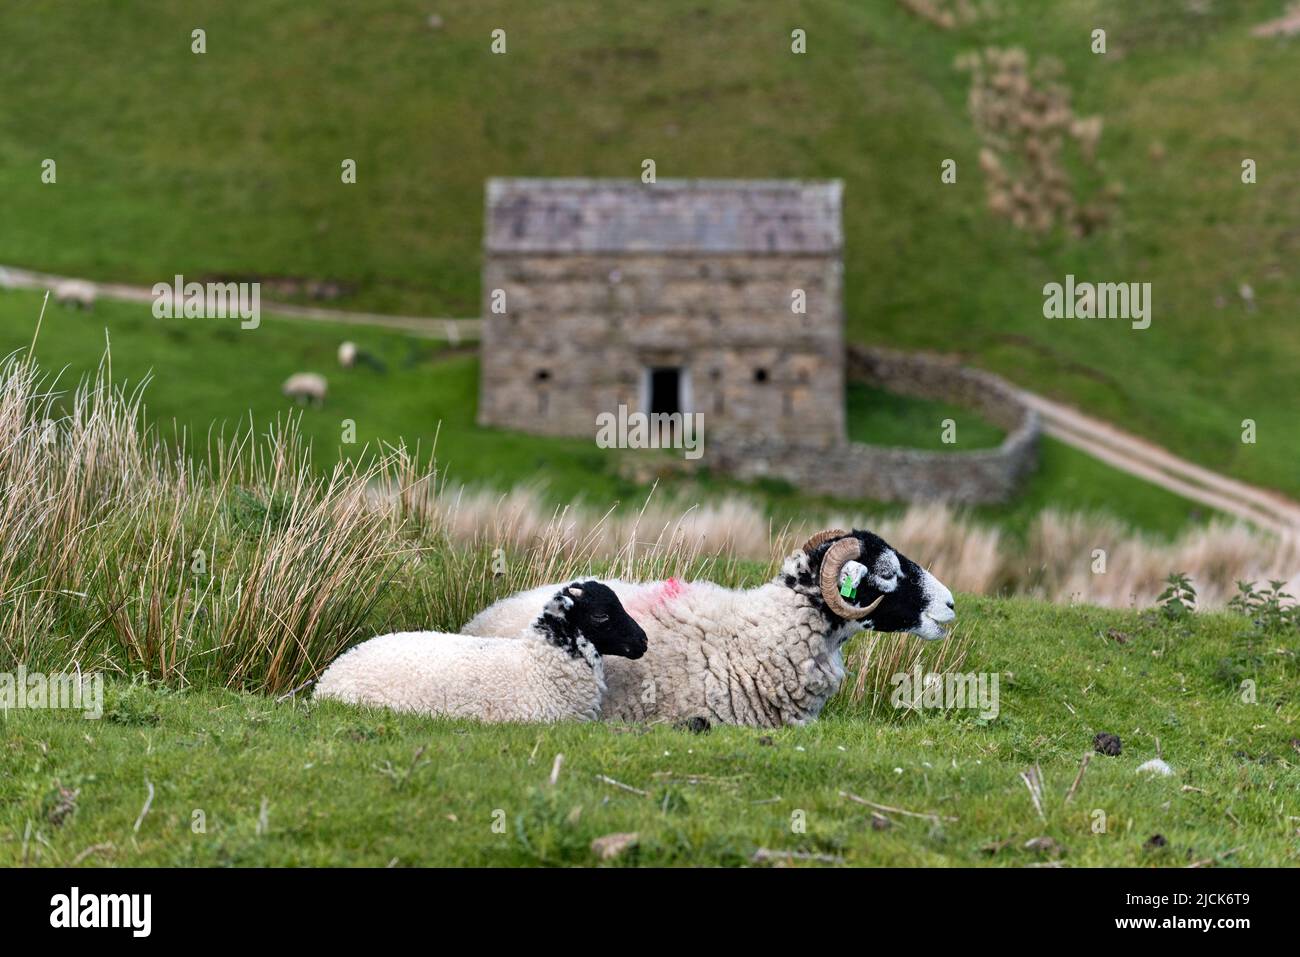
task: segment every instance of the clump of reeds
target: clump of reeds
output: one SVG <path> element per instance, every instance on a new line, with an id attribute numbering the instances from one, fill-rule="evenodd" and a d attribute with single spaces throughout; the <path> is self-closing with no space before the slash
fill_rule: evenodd
<path id="1" fill-rule="evenodd" d="M 908 634 L 864 632 L 850 642 L 846 649 L 845 664 L 849 675 L 836 697 L 858 706 L 869 716 L 887 716 L 899 720 L 910 712 L 906 709 L 895 708 L 892 702 L 898 676 L 911 674 L 919 666 L 923 674 L 941 676 L 960 672 L 972 644 L 971 631 L 958 626 L 942 639 L 931 642 L 922 641 Z"/>
<path id="2" fill-rule="evenodd" d="M 112 387 L 104 364 L 96 377 L 63 391 L 25 358 L 12 356 L 0 368 L 0 665 L 59 670 L 114 670 L 181 684 L 199 680 L 274 693 L 306 680 L 373 624 L 383 589 L 422 542 L 390 513 L 371 509 L 364 492 L 379 477 L 393 472 L 405 457 L 401 451 L 375 457 L 367 466 L 343 462 L 324 478 L 313 474 L 305 445 L 292 421 L 258 437 L 250 430 L 214 443 L 208 463 L 195 464 L 182 442 L 165 444 L 144 425 L 139 390 L 128 395 Z"/>

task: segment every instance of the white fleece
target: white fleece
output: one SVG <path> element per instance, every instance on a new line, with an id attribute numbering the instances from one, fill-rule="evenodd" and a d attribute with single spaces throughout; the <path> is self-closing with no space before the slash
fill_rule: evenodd
<path id="1" fill-rule="evenodd" d="M 757 588 L 740 592 L 707 582 L 684 583 L 675 579 L 645 584 L 604 579 L 649 639 L 645 655 L 637 660 L 612 658 L 605 661 L 607 690 L 601 709 L 601 717 L 628 721 L 675 720 L 700 716 L 715 722 L 766 727 L 802 724 L 815 719 L 845 677 L 839 646 L 861 626 L 836 620 L 833 624 L 812 597 L 778 579 Z M 515 633 L 555 585 L 548 585 L 502 599 L 473 618 L 462 630 L 468 635 Z M 782 576 L 807 571 L 807 557 L 801 553 L 788 558 Z"/>
<path id="2" fill-rule="evenodd" d="M 552 722 L 565 719 L 593 720 L 598 717 L 605 688 L 602 657 L 585 638 L 577 637 L 578 658 L 551 642 L 540 628 L 529 621 L 517 638 L 479 637 L 432 632 L 408 632 L 385 635 L 363 642 L 336 659 L 317 682 L 313 697 L 335 699 L 350 703 L 384 706 L 397 711 L 475 718 L 490 722 Z M 528 619 L 536 620 L 536 609 L 546 602 L 547 595 L 538 595 Z M 555 602 L 547 609 L 562 614 Z"/>

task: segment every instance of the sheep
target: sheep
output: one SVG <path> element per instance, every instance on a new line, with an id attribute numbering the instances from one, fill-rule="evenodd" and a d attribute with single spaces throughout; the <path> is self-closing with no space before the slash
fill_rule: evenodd
<path id="1" fill-rule="evenodd" d="M 71 308 L 84 309 L 88 310 L 92 309 L 96 298 L 96 288 L 93 283 L 82 280 L 69 279 L 56 283 L 53 290 L 55 300 L 57 304 Z"/>
<path id="2" fill-rule="evenodd" d="M 605 691 L 604 656 L 640 657 L 647 648 L 646 633 L 626 612 L 611 589 L 595 581 L 572 582 L 556 591 L 519 638 L 475 637 L 427 632 L 404 632 L 370 639 L 342 655 L 327 668 L 314 690 L 314 697 L 431 715 L 473 717 L 490 722 L 516 721 L 551 722 L 564 719 L 597 720 Z"/>
<path id="3" fill-rule="evenodd" d="M 290 376 L 282 385 L 282 393 L 300 404 L 307 402 L 319 407 L 323 406 L 327 392 L 327 383 L 323 376 L 316 373 L 300 372 Z"/>
<path id="4" fill-rule="evenodd" d="M 841 645 L 862 628 L 913 633 L 925 639 L 939 639 L 955 615 L 952 594 L 940 581 L 870 532 L 830 530 L 814 536 L 785 560 L 775 580 L 751 590 L 732 590 L 707 582 L 606 582 L 649 634 L 649 650 L 641 661 L 611 661 L 605 670 L 608 691 L 602 706 L 602 717 L 630 721 L 706 719 L 713 722 L 768 727 L 803 724 L 816 719 L 844 678 Z M 500 600 L 473 618 L 462 630 L 469 635 L 513 633 L 552 586 L 545 586 Z"/>
<path id="5" fill-rule="evenodd" d="M 359 347 L 353 341 L 344 341 L 338 348 L 338 359 L 340 366 L 346 369 L 351 369 L 358 366 L 366 366 L 381 374 L 386 374 L 386 364 L 380 359 L 368 351 Z"/>

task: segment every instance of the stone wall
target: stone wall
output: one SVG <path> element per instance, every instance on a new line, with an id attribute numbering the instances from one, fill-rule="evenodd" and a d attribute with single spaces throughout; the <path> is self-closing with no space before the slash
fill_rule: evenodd
<path id="1" fill-rule="evenodd" d="M 996 376 L 963 366 L 947 357 L 850 346 L 847 355 L 847 378 L 867 382 L 896 393 L 947 401 L 977 410 L 989 421 L 1007 431 L 1004 441 L 995 449 L 937 452 L 846 443 L 830 449 L 809 449 L 803 454 L 784 443 L 762 439 L 714 442 L 706 432 L 705 460 L 712 466 L 742 478 L 778 477 L 808 491 L 848 498 L 861 497 L 887 501 L 944 501 L 960 504 L 997 503 L 1014 497 L 1024 477 L 1036 468 L 1040 427 L 1037 413 L 1022 404 L 1011 386 Z"/>

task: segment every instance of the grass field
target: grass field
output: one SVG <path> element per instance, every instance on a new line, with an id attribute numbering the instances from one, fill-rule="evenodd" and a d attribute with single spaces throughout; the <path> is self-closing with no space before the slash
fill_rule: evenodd
<path id="1" fill-rule="evenodd" d="M 597 863 L 591 840 L 610 833 L 636 832 L 639 843 L 615 863 L 653 865 L 733 865 L 749 863 L 758 848 L 816 854 L 854 865 L 992 865 L 1259 866 L 1300 864 L 1300 766 L 1295 653 L 1268 651 L 1256 668 L 1222 664 L 1238 654 L 1248 625 L 1241 616 L 1202 616 L 1171 624 L 1158 613 L 1141 615 L 959 596 L 960 621 L 972 644 L 962 671 L 999 673 L 999 714 L 989 721 L 972 711 L 901 712 L 840 696 L 815 725 L 774 731 L 721 727 L 701 735 L 663 725 L 488 726 L 220 691 L 169 692 L 155 687 L 110 682 L 100 722 L 73 712 L 13 711 L 0 722 L 0 864 L 70 865 L 564 865 Z M 1121 736 L 1120 756 L 1095 755 L 1069 804 L 1064 798 L 1099 730 Z M 1041 819 L 1019 774 L 1038 764 L 1043 774 Z M 883 812 L 889 824 L 873 828 L 871 809 L 840 794 L 938 818 Z M 1173 777 L 1150 777 L 1134 769 L 1156 754 L 1157 741 Z M 1257 680 L 1258 704 L 1245 704 L 1236 683 L 1247 675 Z M 556 785 L 547 784 L 557 753 L 564 756 Z M 643 796 L 598 780 L 597 774 L 648 793 Z M 148 791 L 155 790 L 149 811 L 135 828 Z"/>
<path id="2" fill-rule="evenodd" d="M 8 92 L 0 129 L 0 190 L 5 206 L 0 262 L 146 284 L 174 275 L 333 279 L 344 285 L 343 305 L 401 312 L 477 315 L 483 180 L 487 175 L 634 176 L 649 156 L 662 176 L 844 178 L 848 333 L 857 341 L 962 352 L 972 361 L 1146 435 L 1197 461 L 1248 480 L 1300 494 L 1300 433 L 1294 427 L 1300 342 L 1289 319 L 1300 302 L 1300 279 L 1290 267 L 1297 251 L 1300 47 L 1250 36 L 1249 27 L 1281 12 L 1280 0 L 1222 3 L 999 0 L 996 15 L 945 33 L 888 0 L 866 3 L 616 3 L 573 0 L 545 7 L 502 0 L 446 0 L 441 30 L 427 27 L 428 5 L 409 0 L 381 0 L 362 9 L 344 0 L 272 0 L 254 5 L 150 0 L 121 9 L 74 0 L 0 10 L 0 86 Z M 1096 178 L 1124 187 L 1112 226 L 1081 241 L 1023 235 L 986 213 L 977 135 L 966 106 L 968 77 L 953 66 L 960 53 L 992 45 L 1058 58 L 1077 114 L 1104 117 Z M 1122 322 L 1048 321 L 1042 317 L 1042 286 L 1072 273 L 1082 280 L 1153 283 L 1153 325 L 1138 333 Z M 807 30 L 808 54 L 789 53 L 790 30 Z M 507 30 L 508 54 L 490 54 L 489 32 Z M 1242 158 L 1258 163 L 1258 184 L 1240 183 Z M 357 184 L 340 183 L 342 159 L 358 161 Z M 1106 28 L 1108 53 L 1092 54 L 1089 33 Z M 943 159 L 958 161 L 957 183 L 939 183 Z M 190 53 L 191 30 L 207 30 L 207 53 Z M 1242 419 L 1257 421 L 1258 443 L 1240 442 Z M 41 162 L 57 160 L 57 183 L 41 183 Z M 161 335 L 149 350 L 163 356 L 174 349 Z"/>
<path id="3" fill-rule="evenodd" d="M 132 387 L 147 380 L 145 400 L 149 420 L 164 437 L 187 432 L 192 447 L 206 448 L 210 428 L 230 432 L 250 419 L 262 430 L 291 413 L 301 413 L 301 427 L 319 466 L 400 440 L 429 453 L 436 446 L 439 467 L 449 481 L 507 489 L 519 482 L 540 483 L 554 504 L 584 501 L 602 509 L 617 503 L 640 506 L 648 491 L 620 469 L 621 458 L 580 439 L 553 439 L 477 427 L 474 420 L 478 385 L 475 348 L 454 349 L 389 331 L 265 317 L 259 329 L 246 331 L 222 320 L 157 320 L 144 305 L 101 301 L 90 314 L 49 306 L 35 352 L 44 369 L 61 372 L 65 389 L 96 370 L 109 341 L 115 382 Z M 1044 441 L 1039 469 L 1014 503 L 976 508 L 974 515 L 1021 535 L 1043 507 L 1110 513 L 1138 529 L 1166 537 L 1208 518 L 1208 513 L 1175 495 L 1136 480 L 1050 439 Z M 847 393 L 851 436 L 879 443 L 939 448 L 943 418 L 956 419 L 959 450 L 997 444 L 1002 434 L 967 410 L 856 386 Z M 779 481 L 750 486 L 706 474 L 690 478 L 665 475 L 662 492 L 706 500 L 739 493 L 759 500 L 778 522 L 806 517 L 809 512 L 848 509 L 867 514 L 896 514 L 901 508 L 848 494 L 836 501 L 803 495 Z M 40 309 L 40 293 L 0 291 L 0 355 L 29 346 Z M 299 409 L 281 395 L 278 386 L 293 372 L 305 369 L 325 372 L 331 389 L 323 409 Z M 384 374 L 367 367 L 340 370 L 335 354 L 339 341 L 354 339 L 386 365 Z M 355 424 L 356 445 L 342 445 L 345 419 Z"/>

